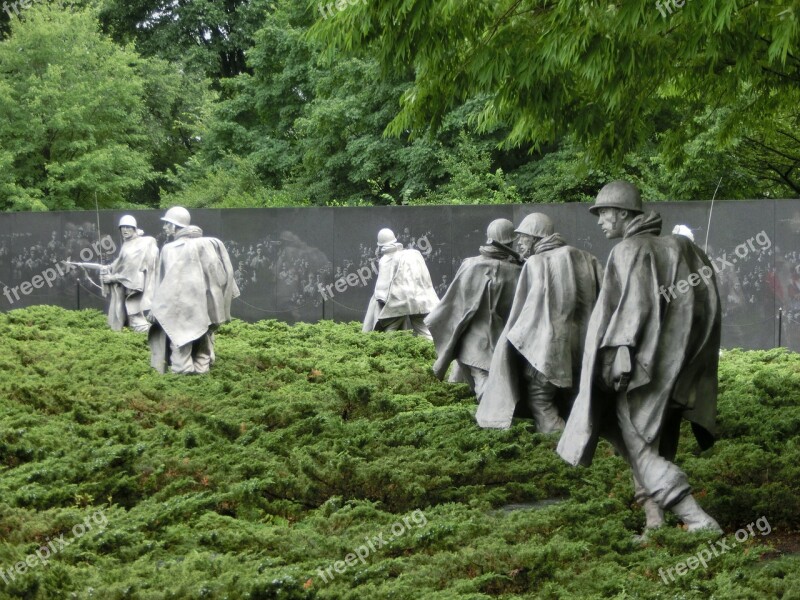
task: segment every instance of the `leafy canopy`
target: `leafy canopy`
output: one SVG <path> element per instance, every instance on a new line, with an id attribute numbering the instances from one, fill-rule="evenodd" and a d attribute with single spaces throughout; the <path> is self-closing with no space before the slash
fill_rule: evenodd
<path id="1" fill-rule="evenodd" d="M 616 3 L 593 0 L 387 0 L 357 4 L 315 24 L 313 36 L 327 44 L 330 50 L 361 51 L 376 57 L 386 72 L 413 65 L 417 77 L 402 99 L 402 109 L 387 129 L 395 135 L 439 126 L 449 111 L 470 98 L 485 94 L 487 100 L 474 120 L 484 129 L 503 124 L 509 127 L 505 142 L 511 145 L 531 142 L 539 146 L 572 134 L 597 157 L 621 157 L 658 133 L 656 116 L 669 106 L 680 105 L 681 121 L 670 123 L 669 132 L 679 146 L 708 107 L 730 106 L 729 123 L 745 124 L 774 117 L 777 95 L 796 105 L 800 68 L 798 49 L 800 4 L 794 1 L 746 2 L 739 0 L 706 0 L 660 11 L 651 0 L 628 0 Z M 735 101 L 746 92 L 751 100 L 742 106 Z"/>

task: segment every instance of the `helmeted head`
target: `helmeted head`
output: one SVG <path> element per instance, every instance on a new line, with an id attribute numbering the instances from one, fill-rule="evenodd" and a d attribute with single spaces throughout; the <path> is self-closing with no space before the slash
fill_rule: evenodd
<path id="1" fill-rule="evenodd" d="M 598 223 L 601 227 L 607 239 L 619 238 L 624 236 L 625 227 L 630 220 L 643 212 L 641 194 L 636 186 L 626 181 L 616 180 L 605 185 L 598 194 L 595 200 L 595 204 L 589 209 L 591 213 L 598 216 Z"/>
<path id="2" fill-rule="evenodd" d="M 516 229 L 516 233 L 527 235 L 532 237 L 543 238 L 554 234 L 554 225 L 551 219 L 546 215 L 542 213 L 532 213 L 524 218 L 520 224 Z"/>
<path id="3" fill-rule="evenodd" d="M 674 227 L 672 231 L 672 234 L 684 236 L 688 238 L 692 241 L 694 241 L 694 236 L 691 230 L 688 226 L 679 224 Z"/>
<path id="4" fill-rule="evenodd" d="M 383 228 L 378 232 L 377 241 L 378 246 L 384 246 L 396 243 L 397 241 L 396 237 L 392 230 L 388 228 Z"/>
<path id="5" fill-rule="evenodd" d="M 137 222 L 135 218 L 131 215 L 123 215 L 120 219 L 118 226 L 119 228 L 124 227 L 130 227 L 136 229 L 137 227 Z"/>
<path id="6" fill-rule="evenodd" d="M 509 219 L 500 218 L 492 221 L 487 228 L 487 244 L 491 244 L 494 241 L 505 245 L 509 245 L 513 243 L 516 237 L 513 224 Z"/>
<path id="7" fill-rule="evenodd" d="M 601 208 L 616 208 L 629 211 L 636 213 L 643 213 L 643 208 L 641 194 L 636 186 L 628 182 L 621 180 L 616 180 L 605 185 L 599 192 L 595 200 L 595 204 L 589 209 L 592 214 L 598 215 Z"/>
<path id="8" fill-rule="evenodd" d="M 123 215 L 120 220 L 118 225 L 122 238 L 126 241 L 138 235 L 138 229 L 136 219 L 131 215 Z"/>
<path id="9" fill-rule="evenodd" d="M 169 208 L 161 220 L 181 228 L 189 226 L 191 221 L 189 210 L 179 206 Z"/>
<path id="10" fill-rule="evenodd" d="M 189 226 L 191 221 L 188 210 L 179 206 L 169 208 L 161 219 L 164 223 L 163 231 L 169 236 L 174 236 L 177 230 Z"/>
<path id="11" fill-rule="evenodd" d="M 533 252 L 534 245 L 541 239 L 549 236 L 554 233 L 554 225 L 551 219 L 546 215 L 542 213 L 532 213 L 524 218 L 515 231 L 519 234 L 518 241 L 518 248 L 520 255 L 524 258 L 529 257 Z"/>

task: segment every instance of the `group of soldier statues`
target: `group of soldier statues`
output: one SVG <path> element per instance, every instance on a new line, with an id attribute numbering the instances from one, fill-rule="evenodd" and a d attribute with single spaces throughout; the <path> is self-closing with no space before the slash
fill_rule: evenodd
<path id="1" fill-rule="evenodd" d="M 689 530 L 722 530 L 694 499 L 685 473 L 674 464 L 682 418 L 688 419 L 702 449 L 714 444 L 721 321 L 720 301 L 709 258 L 686 234 L 661 235 L 662 219 L 655 211 L 645 214 L 639 190 L 629 182 L 613 181 L 601 189 L 590 209 L 608 239 L 622 239 L 612 250 L 604 269 L 591 253 L 569 246 L 546 214 L 532 213 L 516 227 L 505 218 L 492 221 L 478 256 L 465 259 L 440 302 L 423 257 L 417 249 L 403 247 L 389 228 L 378 232 L 378 274 L 362 330 L 389 331 L 406 328 L 433 341 L 438 356 L 433 368 L 436 377 L 467 382 L 477 395 L 477 424 L 489 428 L 509 428 L 514 416 L 531 416 L 542 433 L 561 432 L 556 452 L 571 465 L 590 465 L 600 436 L 608 440 L 631 467 L 636 500 L 644 507 L 647 531 L 664 525 L 664 512 L 671 509 Z M 102 275 L 103 283 L 112 286 L 109 326 L 148 332 L 152 366 L 162 373 L 206 373 L 214 360 L 214 330 L 230 318 L 231 300 L 239 295 L 228 253 L 220 240 L 204 236 L 183 207 L 173 207 L 161 218 L 170 241 L 159 251 L 153 238 L 143 236 L 132 216 L 124 215 L 119 224 L 124 242 L 119 256 Z M 658 291 L 676 287 L 684 292 L 668 297 Z"/>
<path id="2" fill-rule="evenodd" d="M 478 255 L 464 260 L 442 300 L 428 311 L 430 277 L 420 261 L 408 261 L 397 294 L 388 273 L 380 274 L 371 306 L 392 319 L 369 317 L 364 330 L 398 328 L 404 316 L 413 323 L 416 332 L 432 338 L 438 355 L 432 370 L 442 380 L 452 363 L 450 381 L 464 381 L 472 387 L 478 401 L 476 420 L 481 427 L 509 428 L 514 416 L 531 416 L 542 433 L 561 432 L 556 452 L 572 465 L 590 465 L 600 436 L 608 440 L 631 467 L 636 501 L 643 506 L 646 520 L 645 532 L 663 526 L 665 509 L 673 511 L 689 530 L 722 530 L 694 499 L 685 473 L 674 464 L 682 418 L 689 420 L 700 447 L 709 448 L 715 440 L 717 380 L 721 325 L 720 301 L 709 258 L 681 228 L 662 236 L 662 219 L 655 211 L 645 214 L 639 189 L 625 181 L 613 181 L 601 189 L 590 209 L 608 239 L 622 239 L 611 251 L 605 270 L 591 253 L 569 246 L 546 214 L 531 213 L 515 228 L 506 218 L 492 221 Z M 423 301 L 415 303 L 407 282 L 415 282 Z M 658 291 L 676 287 L 684 292 L 667 298 Z M 516 240 L 519 254 L 511 248 Z"/>
<path id="3" fill-rule="evenodd" d="M 173 373 L 198 374 L 207 372 L 214 361 L 214 331 L 231 317 L 231 300 L 239 295 L 227 249 L 219 239 L 204 236 L 200 228 L 191 224 L 190 214 L 184 207 L 172 207 L 162 216 L 163 229 L 169 240 L 159 252 L 156 240 L 138 229 L 134 216 L 126 215 L 118 221 L 123 244 L 117 259 L 101 271 L 100 279 L 110 292 L 108 323 L 113 330 L 121 330 L 127 325 L 136 332 L 147 332 L 151 353 L 151 365 L 162 374 L 169 367 Z"/>

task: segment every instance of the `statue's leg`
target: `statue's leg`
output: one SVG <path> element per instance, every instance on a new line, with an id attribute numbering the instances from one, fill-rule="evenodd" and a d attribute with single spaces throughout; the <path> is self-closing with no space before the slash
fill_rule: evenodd
<path id="1" fill-rule="evenodd" d="M 215 359 L 214 348 L 214 333 L 209 331 L 203 336 L 195 342 L 192 355 L 194 368 L 194 372 L 200 374 L 208 372 Z"/>
<path id="2" fill-rule="evenodd" d="M 642 483 L 637 477 L 628 452 L 621 434 L 617 428 L 612 428 L 604 434 L 606 438 L 612 445 L 620 456 L 631 466 L 635 500 L 644 510 L 646 519 L 645 532 L 642 536 L 636 536 L 636 541 L 642 541 L 646 540 L 647 530 L 656 529 L 664 525 L 664 510 L 660 507 L 656 501 L 652 499 Z"/>
<path id="3" fill-rule="evenodd" d="M 449 383 L 467 383 L 472 391 L 474 392 L 474 381 L 471 380 L 471 376 L 468 371 L 468 367 L 464 365 L 457 360 L 450 364 L 452 366 L 448 380 Z"/>
<path id="4" fill-rule="evenodd" d="M 559 415 L 555 400 L 558 388 L 546 379 L 543 374 L 526 362 L 523 377 L 525 381 L 528 405 L 536 423 L 538 431 L 542 433 L 549 433 L 563 430 L 566 422 Z"/>
<path id="5" fill-rule="evenodd" d="M 467 366 L 467 368 L 474 382 L 474 390 L 478 403 L 480 403 L 488 376 L 488 371 L 477 367 Z"/>
<path id="6" fill-rule="evenodd" d="M 150 346 L 151 356 L 150 365 L 160 374 L 165 374 L 167 369 L 168 356 L 169 352 L 169 339 L 159 324 L 155 323 L 148 332 L 148 345 Z"/>
<path id="7" fill-rule="evenodd" d="M 664 509 L 653 499 L 637 476 L 626 447 L 618 428 L 611 431 L 611 435 L 607 437 L 609 441 L 615 448 L 615 449 L 631 467 L 634 490 L 634 497 L 636 501 L 644 509 L 646 520 L 645 530 L 661 528 L 664 524 Z M 665 434 L 674 435 L 673 427 L 674 423 L 670 422 L 667 432 L 663 430 L 661 438 L 662 442 Z M 674 457 L 674 453 L 671 457 L 664 457 L 670 461 Z M 680 423 L 678 420 L 678 428 Z"/>
<path id="8" fill-rule="evenodd" d="M 627 398 L 625 392 L 617 396 L 616 405 L 617 420 L 620 432 L 635 478 L 642 486 L 650 497 L 654 500 L 663 508 L 667 508 L 689 494 L 691 490 L 685 473 L 675 465 L 658 454 L 658 439 L 648 444 L 635 427 L 632 422 Z"/>
<path id="9" fill-rule="evenodd" d="M 375 329 L 379 331 L 397 331 L 402 329 L 405 322 L 406 316 L 402 316 L 400 317 L 392 318 L 380 319 Z"/>
<path id="10" fill-rule="evenodd" d="M 650 497 L 642 484 L 637 479 L 634 474 L 633 479 L 635 500 L 641 505 L 644 511 L 646 520 L 645 527 L 646 530 L 656 529 L 661 527 L 665 524 L 664 515 L 664 510 L 659 506 L 657 502 Z"/>
<path id="11" fill-rule="evenodd" d="M 635 480 L 643 487 L 648 498 L 656 503 L 662 510 L 670 509 L 684 522 L 689 530 L 707 529 L 721 531 L 715 520 L 702 510 L 691 495 L 691 488 L 684 472 L 674 464 L 658 454 L 659 439 L 649 443 L 641 436 L 632 423 L 626 394 L 622 393 L 617 398 L 617 418 L 620 431 Z"/>
<path id="12" fill-rule="evenodd" d="M 424 322 L 425 315 L 421 315 L 411 315 L 410 318 L 411 326 L 415 334 L 419 336 L 427 339 L 433 341 L 432 336 L 427 326 Z"/>
<path id="13" fill-rule="evenodd" d="M 142 312 L 134 314 L 128 314 L 128 324 L 134 332 L 142 332 L 146 333 L 150 329 L 150 324 L 145 317 Z"/>
<path id="14" fill-rule="evenodd" d="M 452 363 L 451 373 L 448 379 L 448 382 L 453 383 L 467 383 L 474 394 L 475 391 L 475 382 L 469 369 L 469 366 L 464 364 L 457 360 Z"/>
<path id="15" fill-rule="evenodd" d="M 660 434 L 658 447 L 660 455 L 670 462 L 674 462 L 677 452 L 680 435 L 680 429 L 682 418 L 682 414 L 680 410 L 670 407 L 666 412 Z"/>
<path id="16" fill-rule="evenodd" d="M 179 347 L 170 340 L 170 352 L 171 372 L 178 374 L 189 374 L 195 372 L 194 365 L 192 357 L 193 343 L 189 343 Z"/>

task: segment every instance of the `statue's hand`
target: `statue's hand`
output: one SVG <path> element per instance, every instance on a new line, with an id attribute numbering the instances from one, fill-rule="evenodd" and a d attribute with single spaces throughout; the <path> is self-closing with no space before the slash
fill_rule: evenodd
<path id="1" fill-rule="evenodd" d="M 624 391 L 627 387 L 630 381 L 632 366 L 631 368 L 630 353 L 628 346 L 621 346 L 612 348 L 605 348 L 602 353 L 601 360 L 601 377 L 603 385 L 610 390 L 619 391 Z"/>
<path id="2" fill-rule="evenodd" d="M 613 383 L 613 388 L 617 391 L 622 391 L 626 390 L 630 381 L 632 367 L 630 353 L 628 346 L 621 346 L 616 349 L 616 355 L 611 367 L 611 379 Z"/>
<path id="3" fill-rule="evenodd" d="M 118 280 L 116 276 L 110 273 L 104 273 L 100 275 L 100 280 L 104 283 L 106 284 L 113 283 L 117 282 Z"/>

